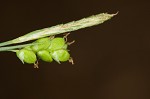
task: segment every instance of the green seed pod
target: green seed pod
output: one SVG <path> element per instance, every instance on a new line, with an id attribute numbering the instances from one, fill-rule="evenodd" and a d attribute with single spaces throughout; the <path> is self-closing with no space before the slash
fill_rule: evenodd
<path id="1" fill-rule="evenodd" d="M 55 37 L 57 38 L 52 39 L 51 44 L 48 49 L 49 53 L 50 52 L 61 49 L 64 47 L 66 50 L 67 46 L 65 43 L 65 42 L 64 38 L 59 37 Z"/>
<path id="2" fill-rule="evenodd" d="M 34 52 L 29 50 L 23 49 L 20 50 L 16 52 L 17 56 L 22 62 L 22 63 L 26 62 L 25 63 L 31 64 L 35 63 L 37 59 L 36 60 L 36 56 Z"/>
<path id="3" fill-rule="evenodd" d="M 52 62 L 53 61 L 52 57 L 48 51 L 46 50 L 40 50 L 42 51 L 38 51 L 37 54 L 40 59 L 46 62 Z"/>
<path id="4" fill-rule="evenodd" d="M 69 47 L 67 46 L 69 45 L 65 44 L 62 49 L 67 49 Z"/>
<path id="5" fill-rule="evenodd" d="M 47 49 L 50 45 L 51 43 L 50 38 L 46 37 L 48 38 L 42 38 L 35 41 L 34 43 L 38 43 L 40 44 L 36 44 L 32 46 L 31 47 L 34 52 L 37 52 L 41 50 Z"/>
<path id="6" fill-rule="evenodd" d="M 57 50 L 51 53 L 52 57 L 55 61 L 59 63 L 62 62 L 68 61 L 70 57 L 70 55 L 67 50 L 61 49 L 62 50 Z"/>
<path id="7" fill-rule="evenodd" d="M 24 49 L 32 51 L 32 50 L 31 46 L 28 46 L 24 47 Z"/>

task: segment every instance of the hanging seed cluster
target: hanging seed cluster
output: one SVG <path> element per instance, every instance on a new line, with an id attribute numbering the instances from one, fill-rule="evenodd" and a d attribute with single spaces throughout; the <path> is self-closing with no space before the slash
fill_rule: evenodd
<path id="1" fill-rule="evenodd" d="M 59 63 L 60 64 L 62 62 L 70 61 L 70 55 L 67 48 L 68 48 L 68 44 L 64 37 L 59 37 L 53 38 L 48 37 L 44 38 L 41 38 L 37 40 L 34 42 L 32 43 L 35 45 L 27 46 L 21 49 L 16 52 L 17 57 L 23 62 L 21 63 L 35 64 L 37 61 L 37 59 L 41 59 L 43 61 L 48 62 L 52 62 L 53 60 Z"/>

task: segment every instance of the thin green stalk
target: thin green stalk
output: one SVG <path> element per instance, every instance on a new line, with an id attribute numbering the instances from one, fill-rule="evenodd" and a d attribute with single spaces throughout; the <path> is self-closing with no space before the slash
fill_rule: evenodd
<path id="1" fill-rule="evenodd" d="M 4 47 L 0 47 L 0 52 L 5 51 L 15 51 L 15 49 L 17 49 L 22 48 L 27 46 L 34 45 L 36 43 L 32 44 L 26 44 L 13 46 Z"/>
<path id="2" fill-rule="evenodd" d="M 49 36 L 63 33 L 68 32 L 74 31 L 80 29 L 84 28 L 89 27 L 100 24 L 110 19 L 118 13 L 114 14 L 101 13 L 101 14 L 94 15 L 86 18 L 81 19 L 81 20 L 69 22 L 70 23 L 62 24 L 58 25 L 47 28 L 46 28 L 39 30 L 34 31 L 29 33 L 25 35 L 9 41 L 0 43 L 0 46 L 4 46 L 12 44 L 20 43 L 28 41 L 33 40 L 40 38 Z M 2 48 L 1 49 L 2 51 Z"/>

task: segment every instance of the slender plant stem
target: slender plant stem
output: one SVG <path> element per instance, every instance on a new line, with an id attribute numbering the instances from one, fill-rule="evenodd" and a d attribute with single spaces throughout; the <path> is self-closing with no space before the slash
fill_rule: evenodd
<path id="1" fill-rule="evenodd" d="M 39 30 L 34 31 L 29 33 L 25 35 L 12 40 L 0 43 L 0 47 L 3 46 L 9 45 L 12 44 L 20 43 L 28 41 L 33 40 L 40 38 L 49 36 L 63 33 L 68 32 L 74 31 L 80 29 L 84 28 L 89 27 L 100 24 L 110 19 L 118 13 L 114 14 L 101 13 L 101 14 L 94 15 L 86 18 L 81 19 L 81 20 L 69 22 L 70 23 L 62 24 L 58 25 L 47 28 L 46 28 Z M 4 48 L 1 48 L 0 52 L 1 51 L 3 50 L 4 52 Z M 6 47 L 5 49 L 7 49 Z"/>
<path id="2" fill-rule="evenodd" d="M 11 40 L 9 41 L 8 41 L 0 43 L 0 47 L 3 46 L 12 44 L 12 40 Z"/>
<path id="3" fill-rule="evenodd" d="M 22 48 L 28 46 L 33 45 L 35 44 L 24 44 L 22 45 L 11 46 L 5 47 L 0 47 L 0 52 L 5 51 L 16 51 L 13 49 L 17 49 Z"/>

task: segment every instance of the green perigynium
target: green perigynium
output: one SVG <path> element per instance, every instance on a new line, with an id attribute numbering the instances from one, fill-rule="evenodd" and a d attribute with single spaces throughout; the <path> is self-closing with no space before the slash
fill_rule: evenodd
<path id="1" fill-rule="evenodd" d="M 70 57 L 70 56 L 69 52 L 67 50 L 61 49 L 62 50 L 57 50 L 51 53 L 52 56 L 54 60 L 58 62 L 58 63 L 68 61 Z"/>
<path id="2" fill-rule="evenodd" d="M 31 46 L 28 46 L 24 47 L 24 49 L 32 51 L 32 50 Z"/>
<path id="3" fill-rule="evenodd" d="M 16 52 L 17 56 L 22 62 L 23 63 L 34 64 L 35 63 L 37 59 L 35 53 L 32 51 L 24 49 L 22 49 Z"/>
<path id="4" fill-rule="evenodd" d="M 40 59 L 46 62 L 52 62 L 53 60 L 51 54 L 46 50 L 40 50 L 42 51 L 38 51 L 37 54 Z"/>
<path id="5" fill-rule="evenodd" d="M 46 49 L 50 46 L 51 42 L 49 37 L 45 37 L 47 38 L 42 38 L 35 41 L 34 43 L 37 43 L 35 45 L 31 46 L 31 49 L 35 52 L 37 52 L 41 50 L 45 50 Z M 38 43 L 40 44 L 37 44 Z"/>
<path id="6" fill-rule="evenodd" d="M 51 52 L 59 49 L 65 48 L 63 49 L 67 49 L 67 44 L 65 44 L 66 42 L 64 38 L 60 37 L 57 37 L 53 39 L 52 38 L 51 43 L 48 49 L 50 53 Z"/>

